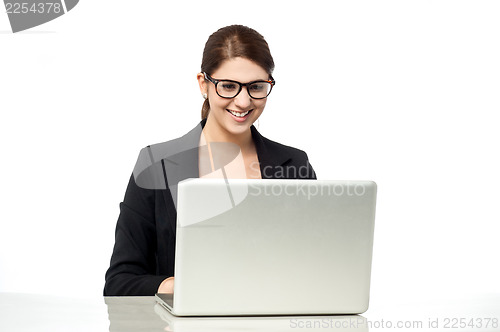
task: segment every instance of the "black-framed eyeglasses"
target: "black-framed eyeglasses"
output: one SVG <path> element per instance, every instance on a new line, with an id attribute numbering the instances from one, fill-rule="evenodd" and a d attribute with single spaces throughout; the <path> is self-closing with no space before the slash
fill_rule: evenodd
<path id="1" fill-rule="evenodd" d="M 236 97 L 241 91 L 244 86 L 245 86 L 250 97 L 254 99 L 263 99 L 267 97 L 270 93 L 272 89 L 275 84 L 275 80 L 271 77 L 271 80 L 260 80 L 254 81 L 247 83 L 241 83 L 233 80 L 221 79 L 215 79 L 208 75 L 207 73 L 203 72 L 206 79 L 214 84 L 217 93 L 220 97 L 230 99 Z"/>

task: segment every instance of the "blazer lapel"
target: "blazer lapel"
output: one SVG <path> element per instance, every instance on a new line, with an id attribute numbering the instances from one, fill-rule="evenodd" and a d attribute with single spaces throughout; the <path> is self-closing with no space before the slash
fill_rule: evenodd
<path id="1" fill-rule="evenodd" d="M 282 168 L 286 164 L 290 162 L 292 158 L 289 154 L 276 143 L 269 140 L 261 135 L 254 126 L 251 127 L 252 135 L 255 144 L 260 165 L 261 177 L 264 179 L 276 178 L 276 170 Z"/>

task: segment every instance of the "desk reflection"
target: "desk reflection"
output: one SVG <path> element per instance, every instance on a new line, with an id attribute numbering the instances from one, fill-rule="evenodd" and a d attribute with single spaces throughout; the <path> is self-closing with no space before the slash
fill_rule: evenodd
<path id="1" fill-rule="evenodd" d="M 268 331 L 272 332 L 291 331 L 353 331 L 368 331 L 367 319 L 359 315 L 337 316 L 281 316 L 237 317 L 177 317 L 172 315 L 155 301 L 153 297 L 137 297 L 131 298 L 109 297 L 104 299 L 108 309 L 108 315 L 110 322 L 110 332 L 120 331 L 122 332 L 144 330 L 153 331 L 184 332 L 247 331 Z"/>

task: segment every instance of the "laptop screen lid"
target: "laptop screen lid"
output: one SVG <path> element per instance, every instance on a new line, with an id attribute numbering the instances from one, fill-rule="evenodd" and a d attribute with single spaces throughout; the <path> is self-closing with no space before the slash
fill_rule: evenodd
<path id="1" fill-rule="evenodd" d="M 376 183 L 367 181 L 273 180 L 219 179 L 189 179 L 179 183 L 178 191 L 175 278 L 172 314 L 184 316 L 229 315 L 348 314 L 364 313 L 368 307 L 375 210 Z"/>

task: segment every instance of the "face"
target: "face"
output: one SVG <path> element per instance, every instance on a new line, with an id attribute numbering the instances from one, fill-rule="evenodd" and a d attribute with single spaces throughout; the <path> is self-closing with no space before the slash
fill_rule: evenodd
<path id="1" fill-rule="evenodd" d="M 248 132 L 251 126 L 259 117 L 262 113 L 266 104 L 266 98 L 262 99 L 253 99 L 249 95 L 246 87 L 243 87 L 239 94 L 235 97 L 231 99 L 222 98 L 217 94 L 214 84 L 205 80 L 203 74 L 198 74 L 198 80 L 200 87 L 201 93 L 207 93 L 210 106 L 210 112 L 208 116 L 206 126 L 209 126 L 224 135 L 240 135 Z M 208 73 L 213 79 L 225 79 L 237 81 L 243 83 L 259 80 L 268 80 L 269 76 L 263 68 L 250 60 L 239 57 L 224 61 L 220 67 L 213 73 Z"/>

